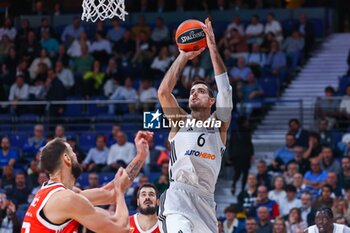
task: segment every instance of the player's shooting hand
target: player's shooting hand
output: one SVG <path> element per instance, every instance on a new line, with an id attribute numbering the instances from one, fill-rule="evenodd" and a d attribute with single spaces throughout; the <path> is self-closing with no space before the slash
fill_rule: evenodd
<path id="1" fill-rule="evenodd" d="M 200 55 L 205 49 L 206 48 L 202 48 L 202 49 L 195 51 L 190 51 L 186 52 L 182 50 L 179 49 L 180 55 L 178 56 L 180 56 L 187 60 L 192 60 L 196 57 Z"/>
<path id="2" fill-rule="evenodd" d="M 208 45 L 209 50 L 214 49 L 216 49 L 216 45 L 215 36 L 213 31 L 212 24 L 209 18 L 206 18 L 205 22 L 205 26 L 202 28 L 206 35 L 207 47 Z"/>

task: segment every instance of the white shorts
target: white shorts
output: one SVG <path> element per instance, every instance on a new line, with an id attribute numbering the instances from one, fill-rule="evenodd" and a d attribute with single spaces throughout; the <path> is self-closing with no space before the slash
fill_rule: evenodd
<path id="1" fill-rule="evenodd" d="M 169 189 L 164 192 L 160 197 L 159 218 L 159 226 L 162 233 L 218 233 L 218 224 L 215 211 L 216 205 L 214 199 L 214 195 L 206 193 L 192 186 L 176 182 L 172 182 Z"/>

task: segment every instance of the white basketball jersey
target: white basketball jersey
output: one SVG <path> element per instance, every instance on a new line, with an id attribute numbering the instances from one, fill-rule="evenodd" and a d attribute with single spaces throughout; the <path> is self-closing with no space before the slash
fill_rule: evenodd
<path id="1" fill-rule="evenodd" d="M 222 156 L 225 150 L 225 146 L 222 142 L 218 128 L 208 128 L 184 127 L 179 130 L 174 137 L 170 140 L 171 146 L 169 173 L 170 181 L 181 182 L 196 187 L 205 192 L 214 193 L 216 183 L 221 167 Z"/>
<path id="2" fill-rule="evenodd" d="M 344 225 L 333 223 L 334 226 L 333 233 L 343 233 L 344 231 L 344 229 L 345 225 Z M 319 233 L 319 231 L 316 225 L 312 225 L 314 226 L 310 226 L 308 229 L 308 233 Z"/>

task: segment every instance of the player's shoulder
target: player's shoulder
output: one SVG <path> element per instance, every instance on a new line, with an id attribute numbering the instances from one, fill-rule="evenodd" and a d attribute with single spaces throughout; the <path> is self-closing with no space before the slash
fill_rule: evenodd
<path id="1" fill-rule="evenodd" d="M 54 204 L 55 208 L 62 209 L 66 209 L 64 208 L 70 209 L 74 206 L 75 206 L 86 198 L 82 195 L 78 193 L 76 193 L 71 190 L 67 189 L 63 189 L 56 192 L 50 197 L 50 202 Z"/>

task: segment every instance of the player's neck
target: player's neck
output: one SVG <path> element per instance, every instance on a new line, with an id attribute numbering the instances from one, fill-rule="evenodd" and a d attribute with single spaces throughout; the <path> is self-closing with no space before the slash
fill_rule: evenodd
<path id="1" fill-rule="evenodd" d="M 330 227 L 328 232 L 326 233 L 333 233 L 334 231 L 334 227 L 335 227 L 333 223 L 331 227 Z"/>
<path id="2" fill-rule="evenodd" d="M 138 223 L 142 230 L 146 231 L 150 229 L 157 223 L 158 219 L 156 214 L 151 215 L 147 215 L 139 214 L 135 216 L 137 216 Z"/>
<path id="3" fill-rule="evenodd" d="M 71 189 L 74 187 L 75 180 L 74 177 L 73 178 L 71 174 L 65 174 L 65 172 L 61 170 L 55 173 L 50 175 L 50 180 L 53 182 L 58 183 L 62 183 L 66 188 Z"/>
<path id="4" fill-rule="evenodd" d="M 191 114 L 194 119 L 198 120 L 203 121 L 207 120 L 210 116 L 210 108 L 207 112 L 206 110 L 204 111 L 196 111 L 192 110 Z"/>

